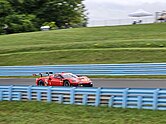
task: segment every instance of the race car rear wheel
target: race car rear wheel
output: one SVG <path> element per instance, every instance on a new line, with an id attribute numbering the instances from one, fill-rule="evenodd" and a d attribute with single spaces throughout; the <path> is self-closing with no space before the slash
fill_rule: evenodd
<path id="1" fill-rule="evenodd" d="M 67 80 L 65 80 L 63 84 L 64 86 L 69 87 L 70 86 L 70 82 Z"/>
<path id="2" fill-rule="evenodd" d="M 43 81 L 41 80 L 38 81 L 38 86 L 45 86 Z"/>

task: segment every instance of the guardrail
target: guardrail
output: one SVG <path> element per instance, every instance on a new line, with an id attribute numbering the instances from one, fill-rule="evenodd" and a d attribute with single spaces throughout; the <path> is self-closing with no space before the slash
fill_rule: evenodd
<path id="1" fill-rule="evenodd" d="M 88 64 L 70 65 L 56 65 L 38 66 L 0 66 L 0 76 L 32 76 L 32 74 L 42 72 L 49 72 L 51 71 L 55 73 L 60 72 L 71 72 L 75 74 L 86 75 L 166 75 L 166 63 L 141 63 L 139 64 Z"/>
<path id="2" fill-rule="evenodd" d="M 66 104 L 88 105 L 97 106 L 119 107 L 124 108 L 132 108 L 143 109 L 162 110 L 166 110 L 166 89 L 156 89 L 148 88 L 150 89 L 136 88 L 95 88 L 65 87 L 50 87 L 28 86 L 0 86 L 0 101 L 6 100 L 11 101 L 15 100 L 20 101 L 39 101 L 54 102 Z"/>

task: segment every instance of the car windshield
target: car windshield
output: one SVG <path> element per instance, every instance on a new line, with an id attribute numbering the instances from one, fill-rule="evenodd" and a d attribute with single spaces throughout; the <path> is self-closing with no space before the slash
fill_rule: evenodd
<path id="1" fill-rule="evenodd" d="M 64 78 L 77 78 L 77 76 L 71 73 L 66 73 L 62 75 Z"/>

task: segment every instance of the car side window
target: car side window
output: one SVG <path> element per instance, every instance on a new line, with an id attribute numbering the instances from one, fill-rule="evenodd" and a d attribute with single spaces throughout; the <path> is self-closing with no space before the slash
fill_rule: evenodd
<path id="1" fill-rule="evenodd" d="M 54 75 L 54 78 L 61 78 L 61 76 L 59 75 Z"/>

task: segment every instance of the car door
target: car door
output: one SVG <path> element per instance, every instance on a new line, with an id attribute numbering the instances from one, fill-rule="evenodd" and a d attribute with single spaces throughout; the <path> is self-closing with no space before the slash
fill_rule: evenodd
<path id="1" fill-rule="evenodd" d="M 59 75 L 54 75 L 56 76 L 52 77 L 51 82 L 52 86 L 63 86 L 63 81 L 61 76 Z"/>

